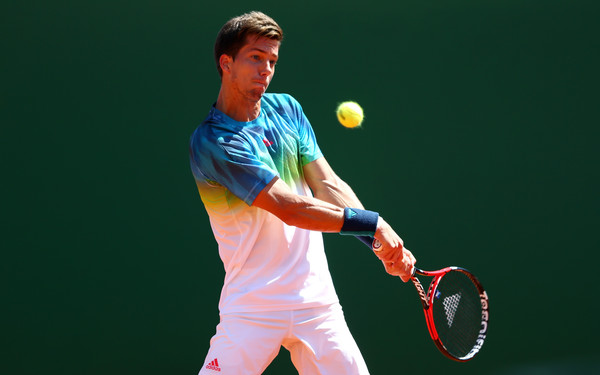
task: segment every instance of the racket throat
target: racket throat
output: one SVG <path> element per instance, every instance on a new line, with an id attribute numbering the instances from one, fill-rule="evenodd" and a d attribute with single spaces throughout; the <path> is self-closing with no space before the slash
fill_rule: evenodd
<path id="1" fill-rule="evenodd" d="M 430 303 L 428 296 L 419 280 L 415 277 L 412 277 L 411 280 L 413 283 L 415 287 L 423 305 L 423 307 L 425 310 L 429 309 Z"/>

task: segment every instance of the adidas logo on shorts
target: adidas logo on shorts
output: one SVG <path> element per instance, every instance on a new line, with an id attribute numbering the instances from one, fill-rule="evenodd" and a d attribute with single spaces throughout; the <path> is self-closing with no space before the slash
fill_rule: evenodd
<path id="1" fill-rule="evenodd" d="M 214 360 L 207 364 L 205 368 L 211 370 L 215 371 L 220 372 L 221 370 L 219 366 L 217 358 L 214 359 Z"/>

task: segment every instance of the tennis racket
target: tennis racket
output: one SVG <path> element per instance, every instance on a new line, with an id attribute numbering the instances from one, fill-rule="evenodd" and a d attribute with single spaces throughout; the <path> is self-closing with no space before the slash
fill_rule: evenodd
<path id="1" fill-rule="evenodd" d="M 488 296 L 481 284 L 474 275 L 464 268 L 456 267 L 449 267 L 434 271 L 426 271 L 415 268 L 411 279 L 417 290 L 423 306 L 427 326 L 431 337 L 439 350 L 446 356 L 451 359 L 462 362 L 472 359 L 480 350 L 485 340 L 488 328 L 489 312 Z M 416 275 L 433 277 L 427 293 Z"/>

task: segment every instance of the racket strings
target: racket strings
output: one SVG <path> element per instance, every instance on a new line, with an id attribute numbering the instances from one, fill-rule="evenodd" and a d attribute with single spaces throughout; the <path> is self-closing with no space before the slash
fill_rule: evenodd
<path id="1" fill-rule="evenodd" d="M 446 315 L 448 325 L 451 329 L 455 314 L 458 308 L 462 294 L 461 292 L 450 296 L 443 299 L 443 305 Z"/>
<path id="2" fill-rule="evenodd" d="M 481 328 L 482 316 L 482 307 L 479 291 L 468 276 L 461 272 L 450 272 L 441 279 L 432 302 L 433 316 L 437 333 L 442 344 L 450 354 L 458 358 L 467 357 L 478 345 L 478 341 Z"/>

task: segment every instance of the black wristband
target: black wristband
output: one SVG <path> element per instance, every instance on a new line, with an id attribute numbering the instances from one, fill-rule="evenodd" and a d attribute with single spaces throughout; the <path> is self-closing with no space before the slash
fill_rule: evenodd
<path id="1" fill-rule="evenodd" d="M 373 248 L 373 244 L 374 238 L 370 236 L 355 236 L 356 238 L 367 246 L 371 249 Z"/>
<path id="2" fill-rule="evenodd" d="M 346 207 L 344 210 L 344 222 L 340 234 L 344 235 L 365 236 L 374 236 L 377 228 L 377 224 L 379 216 L 378 212 Z"/>
<path id="3" fill-rule="evenodd" d="M 380 251 L 379 250 L 382 244 L 377 240 L 370 236 L 354 236 L 372 250 L 376 251 Z"/>

